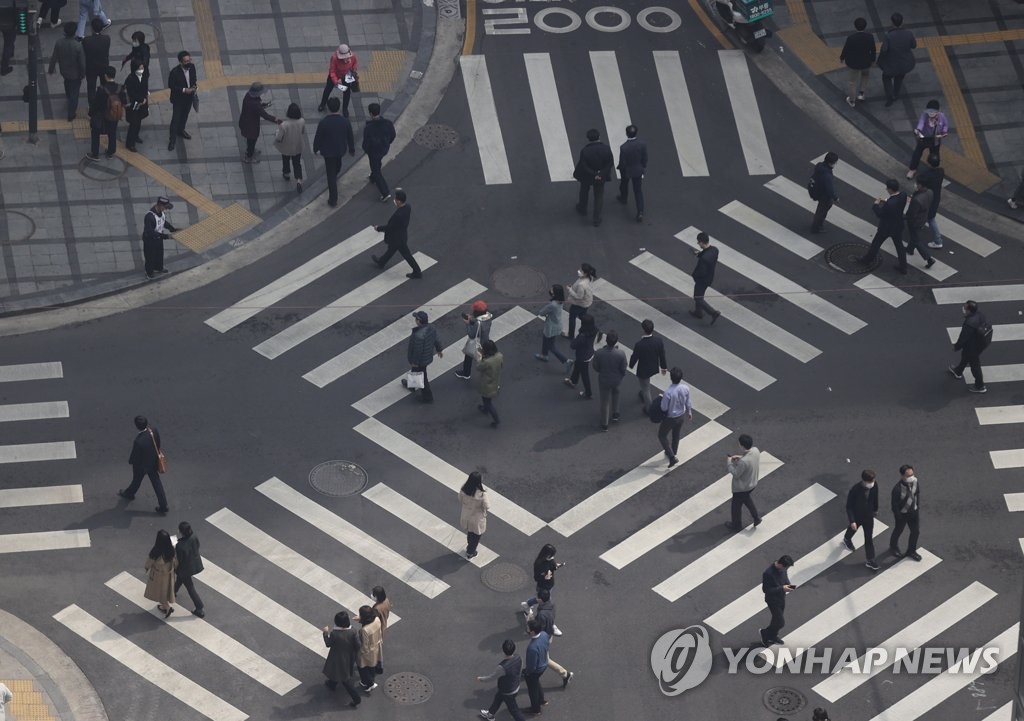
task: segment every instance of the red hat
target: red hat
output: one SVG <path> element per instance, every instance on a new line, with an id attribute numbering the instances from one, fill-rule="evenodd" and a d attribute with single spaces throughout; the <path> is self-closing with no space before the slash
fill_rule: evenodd
<path id="1" fill-rule="evenodd" d="M 486 302 L 482 300 L 475 300 L 472 305 L 471 308 L 474 313 L 478 312 L 482 313 L 487 311 L 488 307 Z"/>

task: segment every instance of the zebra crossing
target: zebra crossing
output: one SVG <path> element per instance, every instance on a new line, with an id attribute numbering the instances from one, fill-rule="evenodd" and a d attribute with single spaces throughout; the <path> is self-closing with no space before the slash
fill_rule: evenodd
<path id="1" fill-rule="evenodd" d="M 0 509 L 21 509 L 83 502 L 83 490 L 80 484 L 22 487 L 6 485 L 18 483 L 19 467 L 4 468 L 5 485 L 0 490 Z M 0 534 L 0 554 L 88 548 L 92 544 L 88 529 L 63 529 L 59 530 Z M 76 459 L 77 453 L 75 442 L 62 440 L 0 445 L 0 464 L 19 464 Z M 0 424 L 9 429 L 13 423 L 26 423 L 32 428 L 32 421 L 69 419 L 70 409 L 67 401 L 39 401 L 18 403 L 0 404 Z M 64 376 L 63 364 L 59 362 L 41 362 L 15 365 L 0 365 L 0 384 L 39 382 L 30 387 L 48 389 L 43 382 L 61 380 Z"/>

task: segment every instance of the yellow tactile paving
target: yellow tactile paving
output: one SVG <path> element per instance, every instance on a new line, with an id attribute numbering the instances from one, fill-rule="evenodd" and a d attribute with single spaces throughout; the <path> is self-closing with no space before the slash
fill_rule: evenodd
<path id="1" fill-rule="evenodd" d="M 119 148 L 116 155 L 130 165 L 138 169 L 146 175 L 168 188 L 176 195 L 188 203 L 198 208 L 208 215 L 212 215 L 221 209 L 220 205 L 200 193 L 176 176 L 140 153 L 132 153 Z"/>
<path id="2" fill-rule="evenodd" d="M 193 11 L 195 16 L 195 22 L 202 52 L 204 76 L 209 79 L 222 77 L 224 73 L 217 35 L 209 0 L 192 0 Z"/>
<path id="3" fill-rule="evenodd" d="M 688 0 L 690 6 L 693 12 L 706 28 L 719 43 L 724 48 L 731 49 L 735 46 L 726 38 L 712 18 L 707 13 L 698 0 Z"/>
<path id="4" fill-rule="evenodd" d="M 462 52 L 462 55 L 472 55 L 475 44 L 476 24 L 476 0 L 465 0 L 466 4 L 466 30 Z"/>
<path id="5" fill-rule="evenodd" d="M 945 100 L 946 112 L 952 116 L 955 129 L 966 157 L 984 166 L 985 161 L 970 115 L 968 108 L 950 62 L 946 46 L 934 38 L 922 38 L 922 45 L 927 48 L 934 71 L 939 81 Z"/>
<path id="6" fill-rule="evenodd" d="M 993 43 L 1012 41 L 1019 40 L 1024 40 L 1024 29 L 1014 29 L 1010 30 L 986 32 L 984 33 L 970 33 L 954 35 L 936 36 L 938 37 L 927 39 L 937 41 L 947 46 L 959 45 Z"/>
<path id="7" fill-rule="evenodd" d="M 945 146 L 942 151 L 942 165 L 950 178 L 978 193 L 982 193 L 1001 182 L 1001 178 L 989 172 L 985 164 L 977 162 Z"/>
<path id="8" fill-rule="evenodd" d="M 801 24 L 779 30 L 777 34 L 785 41 L 787 45 L 801 60 L 804 64 L 816 74 L 820 74 L 845 67 L 839 59 L 840 50 L 829 46 L 816 35 L 809 24 Z"/>
<path id="9" fill-rule="evenodd" d="M 14 698 L 7 708 L 8 712 L 8 717 L 14 721 L 58 721 L 53 715 L 43 695 L 39 690 L 32 679 L 0 679 L 12 692 Z"/>
<path id="10" fill-rule="evenodd" d="M 787 0 L 786 7 L 793 25 L 809 25 L 810 23 L 804 0 Z"/>
<path id="11" fill-rule="evenodd" d="M 174 234 L 175 239 L 194 252 L 200 252 L 233 234 L 249 228 L 260 222 L 260 218 L 238 203 L 234 203 L 230 206 L 216 211 L 201 221 Z"/>

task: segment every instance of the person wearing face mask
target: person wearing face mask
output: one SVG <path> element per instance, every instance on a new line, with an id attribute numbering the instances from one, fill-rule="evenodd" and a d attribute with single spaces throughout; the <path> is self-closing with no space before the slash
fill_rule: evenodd
<path id="1" fill-rule="evenodd" d="M 342 91 L 342 114 L 345 119 L 349 117 L 348 109 L 351 98 L 351 93 L 359 91 L 358 76 L 358 60 L 355 54 L 347 44 L 340 44 L 330 58 L 328 75 L 318 110 L 323 114 L 332 91 L 336 88 Z"/>
<path id="2" fill-rule="evenodd" d="M 137 152 L 136 144 L 142 142 L 140 135 L 142 120 L 149 116 L 148 98 L 149 94 L 146 85 L 145 70 L 141 63 L 133 62 L 132 71 L 125 82 L 124 89 L 126 95 L 125 116 L 128 123 L 128 129 L 125 141 L 125 147 L 132 152 Z"/>
<path id="3" fill-rule="evenodd" d="M 915 176 L 922 156 L 925 150 L 929 150 L 929 157 L 940 157 L 941 140 L 949 134 L 949 127 L 947 118 L 939 109 L 939 100 L 933 99 L 927 103 L 925 112 L 920 115 L 914 130 L 916 138 L 916 145 L 911 158 L 906 176 L 909 180 Z"/>
<path id="4" fill-rule="evenodd" d="M 854 551 L 854 545 L 852 539 L 858 529 L 863 529 L 866 558 L 866 567 L 873 571 L 878 571 L 879 567 L 875 561 L 875 551 L 873 541 L 873 522 L 878 510 L 878 493 L 875 481 L 877 475 L 874 471 L 865 469 L 861 475 L 861 481 L 853 486 L 848 493 L 846 504 L 846 511 L 849 524 L 844 537 L 844 542 L 848 549 Z"/>
<path id="5" fill-rule="evenodd" d="M 136 72 L 136 66 L 141 64 L 143 71 L 143 79 L 145 87 L 148 93 L 149 72 L 149 68 L 151 57 L 151 51 L 150 47 L 145 40 L 145 34 L 141 31 L 137 31 L 132 34 L 132 48 L 122 61 L 121 69 L 128 63 L 132 69 L 132 73 Z"/>
<path id="6" fill-rule="evenodd" d="M 913 467 L 909 465 L 901 465 L 900 470 L 900 479 L 894 486 L 891 497 L 892 510 L 895 522 L 890 539 L 890 551 L 897 559 L 906 556 L 916 561 L 921 561 L 921 557 L 917 552 L 919 533 L 919 483 Z M 904 530 L 909 526 L 910 531 L 908 548 L 905 554 L 899 550 L 899 540 Z"/>
<path id="7" fill-rule="evenodd" d="M 567 338 L 571 341 L 575 335 L 576 320 L 586 314 L 593 302 L 594 298 L 591 285 L 598 278 L 595 268 L 588 263 L 582 263 L 577 271 L 578 277 L 568 289 L 568 298 L 570 302 Z"/>

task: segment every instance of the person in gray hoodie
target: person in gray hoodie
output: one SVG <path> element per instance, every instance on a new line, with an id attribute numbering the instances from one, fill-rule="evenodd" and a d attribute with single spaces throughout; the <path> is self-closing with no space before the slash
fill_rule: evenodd
<path id="1" fill-rule="evenodd" d="M 435 353 L 440 358 L 443 354 L 436 330 L 429 323 L 428 315 L 423 311 L 417 311 L 412 314 L 416 322 L 410 336 L 407 352 L 407 359 L 412 372 L 421 372 L 423 376 L 423 386 L 420 397 L 421 402 L 430 403 L 434 400 L 429 384 L 427 368 L 432 361 Z M 404 378 L 401 385 L 408 387 Z"/>
<path id="2" fill-rule="evenodd" d="M 732 476 L 731 521 L 725 524 L 729 529 L 735 532 L 742 530 L 741 519 L 741 506 L 746 506 L 753 519 L 753 527 L 759 526 L 762 519 L 752 499 L 751 495 L 759 480 L 759 465 L 760 451 L 753 443 L 752 437 L 747 434 L 741 434 L 738 440 L 743 453 L 727 456 L 727 470 Z"/>
<path id="3" fill-rule="evenodd" d="M 895 102 L 900 93 L 904 77 L 914 69 L 916 61 L 913 51 L 917 46 L 916 39 L 911 31 L 902 27 L 904 18 L 900 12 L 894 12 L 891 17 L 893 27 L 885 33 L 878 55 L 877 64 L 882 71 L 882 78 L 886 99 L 885 106 L 889 107 Z"/>
<path id="4" fill-rule="evenodd" d="M 597 374 L 600 403 L 601 423 L 600 428 L 603 432 L 608 430 L 609 420 L 618 421 L 620 417 L 619 410 L 619 392 L 621 383 L 627 371 L 627 363 L 625 354 L 621 349 L 617 348 L 618 336 L 615 331 L 611 331 L 606 334 L 606 346 L 596 351 L 593 358 L 592 365 Z"/>

